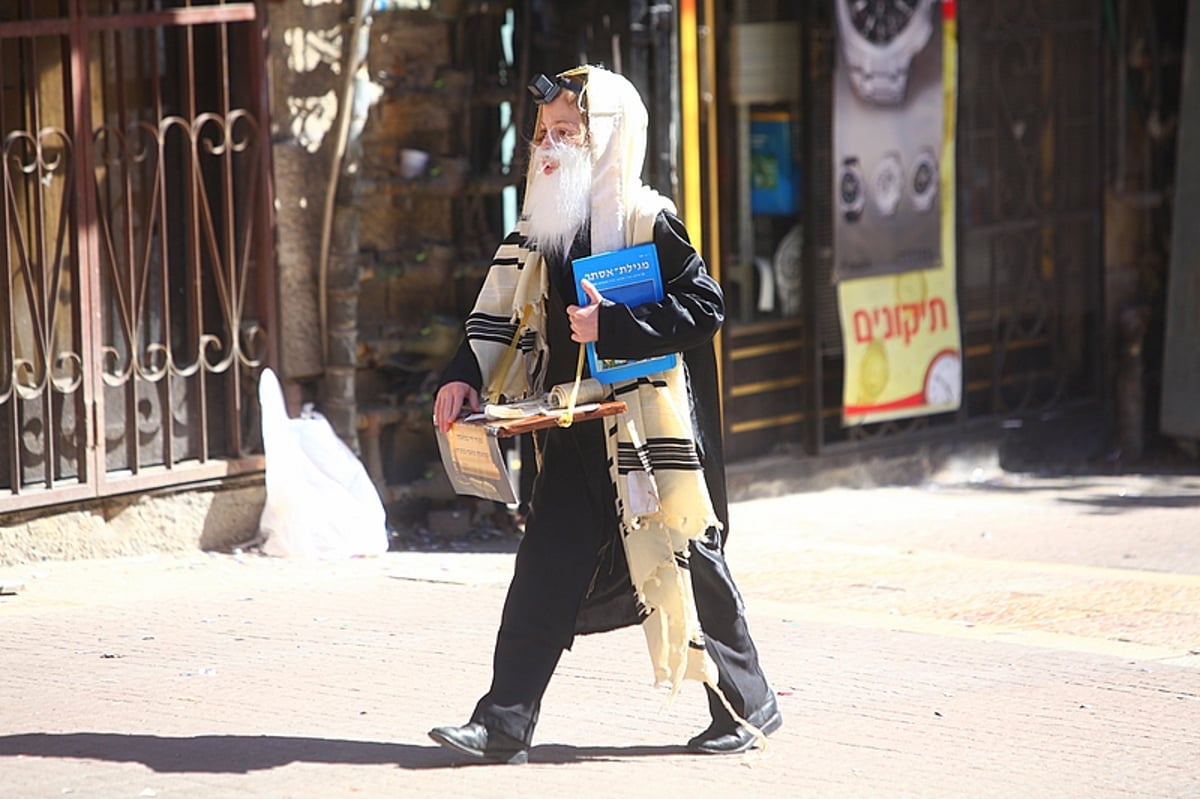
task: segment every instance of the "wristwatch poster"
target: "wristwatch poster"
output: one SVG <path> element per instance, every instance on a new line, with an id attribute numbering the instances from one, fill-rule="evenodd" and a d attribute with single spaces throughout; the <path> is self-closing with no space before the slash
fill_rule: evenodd
<path id="1" fill-rule="evenodd" d="M 834 76 L 834 136 L 835 278 L 840 280 L 935 267 L 940 263 L 940 167 L 938 156 L 942 148 L 942 49 L 940 45 L 942 3 L 937 0 L 837 0 L 838 61 Z"/>
<path id="2" fill-rule="evenodd" d="M 955 288 L 953 140 L 957 79 L 956 48 L 947 45 L 957 33 L 955 0 L 834 0 L 837 11 L 837 61 L 833 76 L 833 276 L 836 282 L 843 357 L 843 425 L 852 426 L 955 411 L 961 406 L 965 374 Z"/>

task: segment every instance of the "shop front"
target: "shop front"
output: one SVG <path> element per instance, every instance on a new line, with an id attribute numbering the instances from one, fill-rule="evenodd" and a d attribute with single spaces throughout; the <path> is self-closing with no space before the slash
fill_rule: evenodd
<path id="1" fill-rule="evenodd" d="M 730 317 L 723 336 L 726 445 L 731 460 L 778 452 L 803 457 L 957 435 L 966 430 L 1082 406 L 1099 407 L 1104 395 L 1103 250 L 1105 83 L 1102 13 L 1089 3 L 936 2 L 836 3 L 699 2 L 698 117 L 705 250 L 726 289 Z"/>

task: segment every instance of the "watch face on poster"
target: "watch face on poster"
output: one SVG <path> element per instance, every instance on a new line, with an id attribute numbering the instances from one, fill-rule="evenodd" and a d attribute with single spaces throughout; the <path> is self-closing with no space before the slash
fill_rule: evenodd
<path id="1" fill-rule="evenodd" d="M 931 149 L 925 148 L 916 157 L 911 172 L 910 190 L 914 207 L 919 212 L 924 212 L 931 209 L 937 194 L 938 184 L 938 171 L 936 158 Z"/>
<path id="2" fill-rule="evenodd" d="M 924 401 L 930 405 L 955 405 L 960 401 L 962 385 L 962 369 L 960 357 L 954 352 L 943 352 L 935 357 L 927 371 L 924 389 Z"/>
<path id="3" fill-rule="evenodd" d="M 931 13 L 936 0 L 836 0 L 839 36 L 842 50 L 855 92 L 864 101 L 872 105 L 891 106 L 903 103 L 907 90 L 908 74 L 913 57 L 929 42 L 933 29 Z"/>
<path id="4" fill-rule="evenodd" d="M 853 26 L 863 37 L 874 44 L 885 44 L 895 39 L 912 21 L 918 6 L 917 0 L 843 0 L 847 6 Z"/>
<path id="5" fill-rule="evenodd" d="M 839 177 L 838 195 L 839 207 L 846 221 L 855 222 L 861 217 L 866 201 L 866 186 L 861 166 L 857 157 L 846 157 L 843 162 Z"/>
<path id="6" fill-rule="evenodd" d="M 881 217 L 892 217 L 899 206 L 904 190 L 904 180 L 903 171 L 898 153 L 891 152 L 883 155 L 873 170 L 871 185 L 871 196 Z"/>

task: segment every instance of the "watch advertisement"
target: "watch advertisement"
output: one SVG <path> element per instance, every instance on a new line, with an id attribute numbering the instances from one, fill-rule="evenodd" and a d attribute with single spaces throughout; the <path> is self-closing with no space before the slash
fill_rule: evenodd
<path id="1" fill-rule="evenodd" d="M 837 66 L 834 72 L 833 178 L 834 206 L 834 268 L 845 357 L 843 424 L 848 426 L 957 410 L 961 403 L 963 377 L 955 281 L 954 140 L 957 82 L 955 0 L 835 0 L 837 21 Z"/>

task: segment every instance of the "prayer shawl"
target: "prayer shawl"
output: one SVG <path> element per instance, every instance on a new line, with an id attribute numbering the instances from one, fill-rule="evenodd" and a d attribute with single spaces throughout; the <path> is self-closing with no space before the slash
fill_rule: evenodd
<path id="1" fill-rule="evenodd" d="M 648 613 L 643 623 L 656 683 L 670 685 L 672 698 L 686 679 L 700 680 L 717 690 L 717 668 L 705 649 L 688 568 L 689 543 L 720 523 L 709 496 L 693 430 L 683 357 L 673 369 L 607 387 L 611 397 L 628 403 L 628 412 L 605 419 L 609 466 L 633 591 Z M 500 245 L 466 325 L 467 341 L 480 365 L 486 402 L 538 396 L 549 388 L 542 383 L 548 359 L 545 311 L 549 282 L 544 258 L 527 244 L 524 222 Z M 640 182 L 645 147 L 647 113 L 634 87 L 625 78 L 591 65 L 564 74 L 584 81 L 593 174 L 591 237 L 594 253 L 652 241 L 655 217 L 664 209 L 675 212 L 671 202 Z"/>

